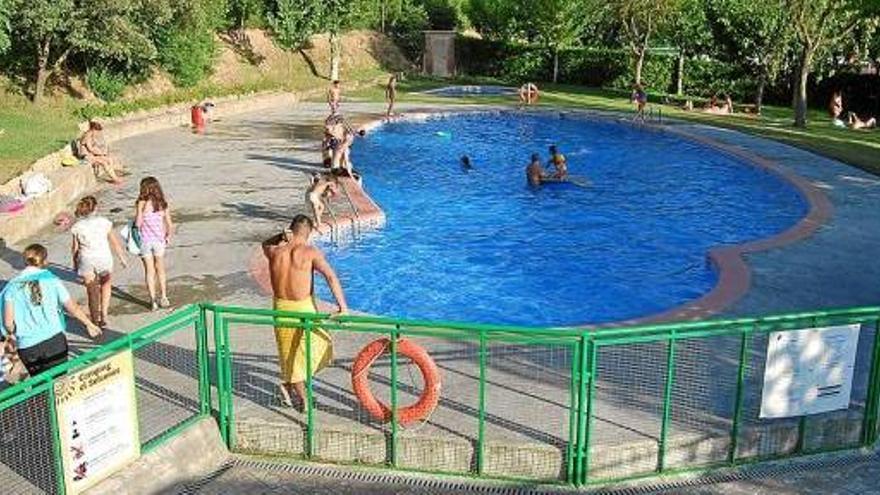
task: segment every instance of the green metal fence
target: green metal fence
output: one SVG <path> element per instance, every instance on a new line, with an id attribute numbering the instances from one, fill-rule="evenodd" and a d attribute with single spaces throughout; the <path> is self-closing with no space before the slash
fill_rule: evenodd
<path id="1" fill-rule="evenodd" d="M 203 308 L 195 305 L 180 310 L 166 318 L 129 334 L 108 335 L 115 340 L 73 358 L 66 363 L 0 392 L 0 484 L 2 493 L 64 493 L 65 489 L 61 467 L 59 431 L 55 416 L 54 383 L 68 374 L 87 367 L 120 351 L 131 350 L 133 357 L 139 432 L 142 452 L 149 452 L 197 421 L 211 415 L 208 342 Z"/>
<path id="2" fill-rule="evenodd" d="M 878 307 L 811 312 L 769 317 L 596 329 L 526 328 L 349 316 L 333 319 L 317 315 L 207 305 L 213 317 L 221 374 L 219 423 L 229 447 L 237 452 L 385 466 L 402 469 L 539 481 L 555 481 L 582 485 L 742 464 L 783 457 L 873 445 L 877 437 L 880 390 L 880 343 L 877 330 L 880 312 Z M 759 414 L 768 333 L 853 323 L 861 324 L 852 396 L 848 409 L 792 419 L 760 419 Z M 366 343 L 377 337 L 414 339 L 438 360 L 443 376 L 443 397 L 435 413 L 421 426 L 403 429 L 394 421 L 382 425 L 362 412 L 349 389 L 350 358 Z M 308 379 L 307 396 L 319 399 L 301 415 L 278 405 L 271 390 L 278 374 L 272 333 L 268 330 L 281 318 L 298 320 L 308 342 L 313 329 L 321 327 L 333 334 L 338 352 L 334 366 Z M 420 388 L 420 378 L 407 375 L 408 366 L 392 344 L 388 358 L 375 363 L 370 379 L 391 406 L 413 401 Z"/>
<path id="3" fill-rule="evenodd" d="M 143 452 L 151 450 L 196 421 L 213 413 L 225 443 L 235 452 L 485 477 L 583 485 L 758 462 L 782 457 L 875 445 L 880 417 L 880 307 L 813 312 L 770 317 L 595 329 L 510 327 L 353 316 L 331 318 L 325 314 L 303 314 L 206 304 L 187 307 L 160 321 L 83 354 L 56 369 L 0 392 L 0 481 L 5 493 L 63 493 L 54 410 L 53 384 L 58 378 L 126 348 L 134 352 L 138 414 Z M 758 416 L 769 333 L 852 323 L 861 325 L 850 406 L 843 410 L 791 419 L 763 419 Z M 279 324 L 304 328 L 307 353 L 316 327 L 329 331 L 335 339 L 334 364 L 314 376 L 308 369 L 307 394 L 318 402 L 307 401 L 304 414 L 281 405 L 275 397 L 279 371 L 273 326 Z M 423 423 L 406 428 L 396 421 L 397 406 L 415 401 L 423 385 L 419 374 L 396 349 L 399 338 L 407 338 L 426 348 L 440 367 L 443 384 L 439 406 Z M 389 353 L 373 363 L 369 379 L 375 393 L 395 411 L 393 420 L 385 424 L 366 415 L 350 390 L 351 359 L 365 344 L 381 336 L 390 339 Z"/>

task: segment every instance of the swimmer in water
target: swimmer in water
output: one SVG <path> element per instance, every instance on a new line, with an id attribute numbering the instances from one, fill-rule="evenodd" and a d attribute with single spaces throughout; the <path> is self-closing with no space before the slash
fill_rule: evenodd
<path id="1" fill-rule="evenodd" d="M 556 145 L 552 145 L 549 147 L 550 159 L 548 164 L 554 166 L 555 171 L 552 175 L 553 178 L 560 180 L 566 180 L 568 176 L 567 163 L 565 156 L 560 152 L 558 150 Z"/>
<path id="2" fill-rule="evenodd" d="M 532 154 L 530 163 L 526 169 L 526 175 L 529 185 L 533 186 L 537 186 L 541 185 L 545 178 L 544 169 L 541 162 L 540 156 L 537 154 Z"/>
<path id="3" fill-rule="evenodd" d="M 467 172 L 474 169 L 473 168 L 469 156 L 465 155 L 461 157 L 460 164 L 463 171 Z"/>

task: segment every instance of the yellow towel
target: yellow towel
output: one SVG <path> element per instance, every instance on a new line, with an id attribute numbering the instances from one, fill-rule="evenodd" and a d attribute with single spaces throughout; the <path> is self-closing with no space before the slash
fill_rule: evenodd
<path id="1" fill-rule="evenodd" d="M 305 335 L 298 319 L 276 319 L 275 334 L 278 351 L 282 383 L 293 383 L 304 382 L 307 377 L 306 368 Z M 333 351 L 332 338 L 328 332 L 319 328 L 313 328 L 310 333 L 311 355 L 311 372 L 313 376 L 319 371 L 331 363 Z M 274 299 L 274 306 L 276 310 L 306 313 L 317 313 L 316 309 L 311 298 L 303 300 L 295 301 L 279 299 Z"/>

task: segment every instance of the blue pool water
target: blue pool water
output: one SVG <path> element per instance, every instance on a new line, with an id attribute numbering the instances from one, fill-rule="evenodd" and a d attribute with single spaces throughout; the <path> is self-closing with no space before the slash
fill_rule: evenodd
<path id="1" fill-rule="evenodd" d="M 702 146 L 672 136 L 610 122 L 550 114 L 482 113 L 463 114 L 387 124 L 356 143 L 353 153 L 354 165 L 364 174 L 366 189 L 387 214 L 387 226 L 350 244 L 325 247 L 344 284 L 352 309 L 391 316 L 529 325 L 572 325 L 612 321 L 652 314 L 694 300 L 713 288 L 717 278 L 705 255 L 711 247 L 768 237 L 787 229 L 806 214 L 806 202 L 792 186 L 775 176 Z M 525 184 L 524 169 L 532 152 L 547 158 L 547 146 L 556 143 L 568 158 L 570 173 L 593 181 L 588 188 L 563 183 L 534 189 Z M 469 154 L 476 169 L 466 174 L 458 165 L 462 154 Z"/>

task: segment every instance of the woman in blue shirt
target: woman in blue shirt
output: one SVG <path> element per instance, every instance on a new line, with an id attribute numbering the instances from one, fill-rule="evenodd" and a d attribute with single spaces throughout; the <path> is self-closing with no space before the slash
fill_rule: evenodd
<path id="1" fill-rule="evenodd" d="M 65 333 L 65 321 L 62 308 L 83 324 L 92 338 L 101 336 L 101 330 L 86 315 L 76 302 L 72 300 L 60 279 L 46 269 L 48 254 L 46 248 L 38 244 L 27 246 L 23 254 L 26 267 L 20 274 L 8 282 L 2 293 L 2 309 L 3 316 L 0 332 L 4 337 L 12 339 L 23 363 L 32 377 L 66 361 L 68 349 Z"/>

